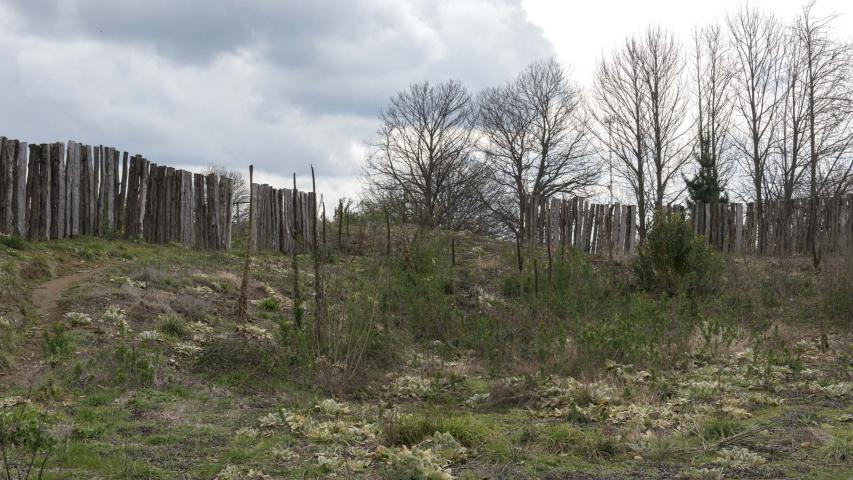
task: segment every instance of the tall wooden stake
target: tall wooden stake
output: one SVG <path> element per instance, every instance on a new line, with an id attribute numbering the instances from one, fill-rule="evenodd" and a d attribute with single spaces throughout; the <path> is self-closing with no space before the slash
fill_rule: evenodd
<path id="1" fill-rule="evenodd" d="M 338 214 L 338 249 L 341 250 L 342 246 L 342 234 L 344 213 L 343 212 L 343 199 L 339 199 Z"/>
<path id="2" fill-rule="evenodd" d="M 302 325 L 302 314 L 303 314 L 299 289 L 299 271 L 297 257 L 297 226 L 298 224 L 296 215 L 293 215 L 292 235 L 293 241 L 293 247 L 291 253 L 293 280 L 293 299 L 295 322 L 296 326 L 301 329 Z M 294 206 L 298 205 L 298 192 L 296 186 L 296 177 L 294 172 L 293 177 L 293 188 L 292 193 Z"/>
<path id="3" fill-rule="evenodd" d="M 249 205 L 249 226 L 246 244 L 245 262 L 242 277 L 240 295 L 238 305 L 237 319 L 239 323 L 244 323 L 248 321 L 247 304 L 248 306 L 248 290 L 249 274 L 251 262 L 251 252 L 253 243 L 254 215 L 254 197 L 253 174 L 253 165 L 249 165 L 250 186 Z"/>
<path id="4" fill-rule="evenodd" d="M 534 296 L 538 298 L 539 286 L 539 278 L 538 259 L 534 257 Z"/>
<path id="5" fill-rule="evenodd" d="M 316 187 L 314 170 L 312 164 L 311 168 L 312 180 L 312 189 L 315 201 L 312 206 L 312 216 L 311 220 L 312 232 L 312 241 L 314 268 L 315 310 L 315 329 L 317 352 L 321 354 L 324 350 L 324 337 L 325 309 L 322 280 L 321 264 L 320 257 L 320 250 L 318 246 L 317 227 L 316 223 L 317 217 Z"/>
<path id="6" fill-rule="evenodd" d="M 547 217 L 546 220 L 547 224 L 546 229 L 546 238 L 548 261 L 548 278 L 549 284 L 552 280 L 552 260 L 551 237 L 551 213 L 550 209 L 546 213 Z"/>
<path id="7" fill-rule="evenodd" d="M 390 222 L 390 216 L 387 207 L 384 210 L 386 225 L 386 256 L 390 256 L 391 250 L 391 245 Z"/>

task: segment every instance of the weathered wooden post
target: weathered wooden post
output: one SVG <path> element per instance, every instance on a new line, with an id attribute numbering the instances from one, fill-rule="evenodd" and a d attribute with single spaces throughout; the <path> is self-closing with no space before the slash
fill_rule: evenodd
<path id="1" fill-rule="evenodd" d="M 17 141 L 0 137 L 0 232 L 9 235 L 13 234 L 13 219 L 14 215 L 13 202 L 14 184 L 13 179 L 14 169 L 14 165 L 17 161 L 16 155 Z"/>
<path id="2" fill-rule="evenodd" d="M 26 142 L 19 142 L 17 149 L 16 156 L 14 195 L 13 199 L 14 205 L 15 234 L 22 238 L 26 238 L 28 233 L 27 224 L 28 220 L 27 215 L 27 166 L 28 146 Z"/>
<path id="3" fill-rule="evenodd" d="M 299 287 L 299 272 L 296 248 L 297 240 L 296 236 L 297 226 L 297 216 L 293 215 L 293 239 L 294 247 L 291 251 L 292 270 L 293 282 L 293 292 L 294 318 L 297 328 L 301 329 L 302 325 L 302 308 Z M 296 184 L 296 177 L 294 172 L 293 177 L 293 188 L 292 192 L 294 208 L 297 204 L 298 200 L 298 192 Z"/>
<path id="4" fill-rule="evenodd" d="M 250 187 L 249 202 L 249 220 L 248 237 L 246 243 L 246 248 L 244 266 L 242 274 L 240 294 L 238 301 L 237 312 L 237 322 L 244 323 L 248 321 L 248 314 L 247 310 L 248 302 L 248 292 L 249 274 L 251 262 L 251 254 L 253 246 L 253 239 L 252 239 L 254 227 L 253 222 L 254 189 L 253 178 L 253 165 L 249 165 L 249 183 Z M 200 175 L 196 175 L 196 185 L 198 186 Z"/>

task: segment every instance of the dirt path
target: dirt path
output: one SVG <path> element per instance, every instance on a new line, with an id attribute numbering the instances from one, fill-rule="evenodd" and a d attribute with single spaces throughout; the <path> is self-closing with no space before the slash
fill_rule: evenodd
<path id="1" fill-rule="evenodd" d="M 41 345 L 42 333 L 45 327 L 56 321 L 60 321 L 64 313 L 59 306 L 59 302 L 64 292 L 73 286 L 85 280 L 104 267 L 80 264 L 76 267 L 82 270 L 54 278 L 35 287 L 30 294 L 30 301 L 33 306 L 38 317 L 37 322 L 29 327 L 15 363 L 15 368 L 2 378 L 2 384 L 9 386 L 13 385 L 33 387 L 37 384 L 40 374 L 46 365 L 42 358 Z"/>
<path id="2" fill-rule="evenodd" d="M 52 279 L 34 288 L 30 296 L 31 302 L 42 321 L 42 324 L 60 320 L 64 312 L 61 312 L 58 305 L 63 292 L 93 274 L 97 269 L 81 271 Z"/>

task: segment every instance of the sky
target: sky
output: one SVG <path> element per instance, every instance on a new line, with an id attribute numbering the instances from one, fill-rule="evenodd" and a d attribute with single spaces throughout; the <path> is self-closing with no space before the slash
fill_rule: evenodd
<path id="1" fill-rule="evenodd" d="M 459 79 L 474 93 L 485 86 L 501 84 L 534 61 L 555 57 L 572 70 L 574 79 L 582 86 L 590 85 L 597 60 L 628 36 L 654 23 L 672 29 L 686 40 L 691 29 L 735 10 L 741 1 L 694 2 L 661 0 L 657 1 L 419 0 L 0 0 L 0 135 L 30 142 L 76 141 L 107 145 L 143 155 L 153 162 L 197 171 L 210 163 L 246 171 L 254 163 L 257 181 L 284 187 L 295 172 L 301 189 L 310 187 L 310 165 L 316 168 L 318 189 L 330 203 L 342 196 L 357 197 L 362 185 L 362 166 L 378 124 L 377 115 L 392 95 L 413 82 Z M 853 2 L 818 0 L 817 13 L 841 13 L 836 30 L 853 35 Z M 763 2 L 785 20 L 800 10 L 801 1 L 779 0 Z"/>

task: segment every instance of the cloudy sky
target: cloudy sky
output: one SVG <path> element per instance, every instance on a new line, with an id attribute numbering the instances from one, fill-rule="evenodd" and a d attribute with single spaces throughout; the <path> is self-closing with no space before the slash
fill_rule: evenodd
<path id="1" fill-rule="evenodd" d="M 588 85 L 597 57 L 649 23 L 659 23 L 687 36 L 692 27 L 723 16 L 741 3 L 733 0 L 711 2 L 606 0 L 583 2 L 528 0 L 335 0 L 0 0 L 0 135 L 32 142 L 68 140 L 108 145 L 144 155 L 153 161 L 196 170 L 210 163 L 245 169 L 254 162 L 260 180 L 282 186 L 293 171 L 304 180 L 311 163 L 318 171 L 318 188 L 332 201 L 340 195 L 354 196 L 360 190 L 361 168 L 367 144 L 376 128 L 376 116 L 390 95 L 414 81 L 458 78 L 473 91 L 505 81 L 530 62 L 555 56 L 573 69 L 576 81 Z M 840 32 L 853 32 L 853 7 L 841 0 L 819 0 L 818 13 L 842 13 L 837 24 Z M 800 1 L 765 1 L 782 19 L 792 17 L 800 9 Z"/>

